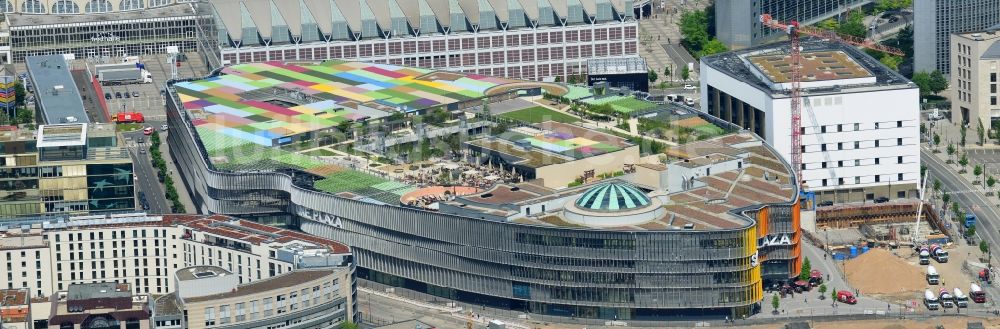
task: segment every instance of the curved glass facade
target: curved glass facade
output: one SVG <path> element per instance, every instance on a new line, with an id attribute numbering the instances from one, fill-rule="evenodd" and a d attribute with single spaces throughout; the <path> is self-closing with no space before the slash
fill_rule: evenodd
<path id="1" fill-rule="evenodd" d="M 766 280 L 784 280 L 797 274 L 798 254 L 797 208 L 793 203 L 749 206 L 732 215 L 745 217 L 747 225 L 732 229 L 712 230 L 626 231 L 539 226 L 477 219 L 395 206 L 379 205 L 341 198 L 295 185 L 292 177 L 279 173 L 226 173 L 213 169 L 175 93 L 168 100 L 168 122 L 172 132 L 168 137 L 173 158 L 188 165 L 178 169 L 201 213 L 295 215 L 300 221 L 302 230 L 349 244 L 357 260 L 359 277 L 456 300 L 552 315 L 610 319 L 654 319 L 679 315 L 738 316 L 758 312 L 763 296 L 762 286 Z M 791 235 L 793 244 L 785 246 L 770 245 L 758 250 L 759 240 L 775 234 Z"/>

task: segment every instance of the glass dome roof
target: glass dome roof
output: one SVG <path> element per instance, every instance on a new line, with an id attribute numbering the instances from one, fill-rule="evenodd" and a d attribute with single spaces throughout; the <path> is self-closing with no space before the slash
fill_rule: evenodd
<path id="1" fill-rule="evenodd" d="M 595 186 L 586 191 L 576 202 L 576 206 L 582 209 L 598 211 L 621 211 L 641 208 L 650 204 L 650 200 L 644 193 L 633 186 L 623 182 L 617 181 L 613 182 L 603 183 Z"/>

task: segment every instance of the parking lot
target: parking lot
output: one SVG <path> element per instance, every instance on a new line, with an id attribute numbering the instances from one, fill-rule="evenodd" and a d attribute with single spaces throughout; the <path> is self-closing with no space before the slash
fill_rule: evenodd
<path id="1" fill-rule="evenodd" d="M 170 79 L 171 72 L 167 54 L 163 54 L 138 56 L 152 76 L 153 83 L 143 83 L 119 85 L 108 85 L 102 87 L 104 93 L 99 97 L 105 97 L 108 105 L 108 110 L 112 116 L 119 112 L 137 112 L 142 113 L 146 121 L 152 126 L 157 127 L 166 121 L 165 112 L 165 99 L 161 92 L 166 81 Z M 206 75 L 208 71 L 204 68 L 204 64 L 200 57 L 193 53 L 189 53 L 186 60 L 178 69 L 178 78 L 198 77 Z M 85 63 L 91 68 L 91 72 L 97 72 L 94 68 L 95 63 Z"/>

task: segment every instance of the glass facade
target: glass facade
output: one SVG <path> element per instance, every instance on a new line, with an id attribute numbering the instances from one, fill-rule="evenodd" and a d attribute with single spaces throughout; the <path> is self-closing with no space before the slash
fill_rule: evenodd
<path id="1" fill-rule="evenodd" d="M 625 231 L 535 226 L 484 220 L 344 199 L 296 185 L 290 176 L 280 173 L 231 173 L 213 169 L 175 93 L 168 98 L 167 120 L 172 132 L 168 137 L 174 160 L 191 165 L 178 168 L 194 201 L 202 212 L 233 214 L 255 213 L 296 216 L 303 231 L 346 243 L 353 248 L 359 268 L 359 277 L 451 299 L 544 314 L 609 319 L 658 319 L 678 315 L 739 316 L 759 312 L 766 280 L 785 280 L 798 274 L 799 259 L 798 206 L 791 203 L 754 206 L 740 211 L 746 222 L 742 227 L 719 230 L 669 230 Z M 777 235 L 788 235 L 793 244 L 758 247 L 759 241 Z"/>

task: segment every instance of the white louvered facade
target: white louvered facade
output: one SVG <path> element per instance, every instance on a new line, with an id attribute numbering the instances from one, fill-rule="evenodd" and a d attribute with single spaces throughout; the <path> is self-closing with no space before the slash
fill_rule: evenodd
<path id="1" fill-rule="evenodd" d="M 617 57 L 636 54 L 638 31 L 635 8 L 649 1 L 615 0 L 287 0 L 208 0 L 210 5 L 206 14 L 214 17 L 214 26 L 205 26 L 202 30 L 207 38 L 216 38 L 204 44 L 206 48 L 217 44 L 219 64 L 276 61 L 319 60 L 333 58 L 389 64 L 458 70 L 469 73 L 538 80 L 584 73 L 586 59 Z"/>

